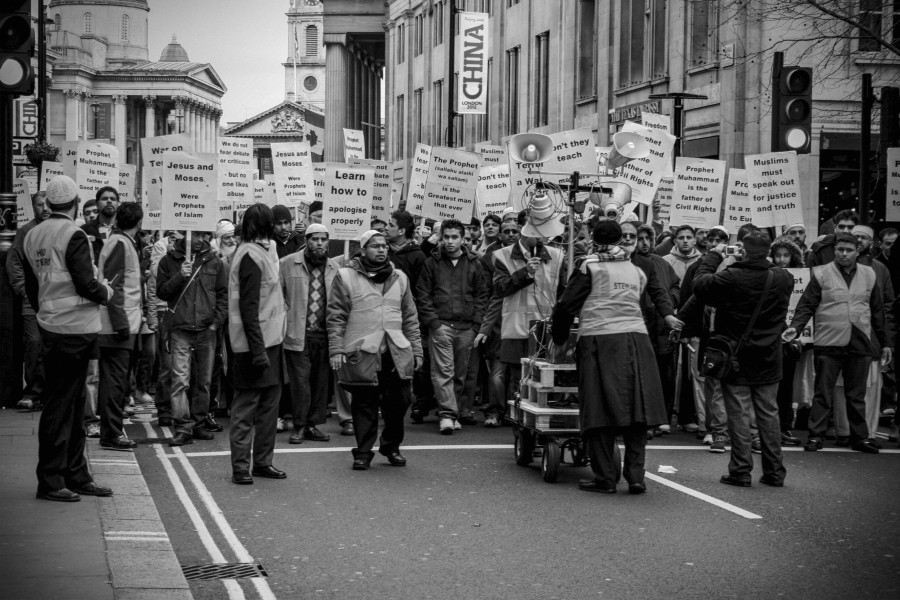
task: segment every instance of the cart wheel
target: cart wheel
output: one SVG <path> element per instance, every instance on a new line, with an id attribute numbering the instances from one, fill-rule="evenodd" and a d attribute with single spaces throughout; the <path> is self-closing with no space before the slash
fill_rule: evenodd
<path id="1" fill-rule="evenodd" d="M 548 483 L 555 483 L 557 480 L 561 458 L 561 450 L 557 442 L 549 440 L 544 444 L 542 459 L 542 476 L 544 481 Z"/>
<path id="2" fill-rule="evenodd" d="M 617 441 L 614 446 L 614 461 L 616 473 L 616 482 L 622 481 L 622 455 L 619 447 Z"/>
<path id="3" fill-rule="evenodd" d="M 515 438 L 514 448 L 514 452 L 516 463 L 520 466 L 527 466 L 532 463 L 535 444 L 534 434 L 529 430 L 525 428 L 519 428 L 518 434 Z"/>

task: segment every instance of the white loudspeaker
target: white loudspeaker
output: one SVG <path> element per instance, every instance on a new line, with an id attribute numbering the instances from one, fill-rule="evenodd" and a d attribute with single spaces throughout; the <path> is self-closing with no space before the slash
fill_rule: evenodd
<path id="1" fill-rule="evenodd" d="M 553 156 L 553 144 L 551 139 L 546 135 L 535 133 L 515 134 L 507 143 L 509 156 L 517 162 L 532 163 L 545 162 Z"/>
<path id="2" fill-rule="evenodd" d="M 601 209 L 601 215 L 611 219 L 617 219 L 621 214 L 625 206 L 631 202 L 632 189 L 629 185 L 623 182 L 613 181 L 604 181 L 598 189 L 600 191 L 592 191 L 589 196 L 590 201 Z"/>
<path id="3" fill-rule="evenodd" d="M 620 132 L 613 135 L 612 145 L 607 162 L 607 169 L 613 171 L 623 166 L 632 160 L 648 157 L 650 150 L 649 145 L 643 137 L 637 134 L 628 132 Z"/>

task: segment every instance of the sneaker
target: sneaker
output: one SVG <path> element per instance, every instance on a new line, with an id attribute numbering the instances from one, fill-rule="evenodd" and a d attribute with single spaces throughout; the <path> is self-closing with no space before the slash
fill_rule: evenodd
<path id="1" fill-rule="evenodd" d="M 804 451 L 817 451 L 823 448 L 823 442 L 821 438 L 811 437 L 804 446 Z"/>
<path id="2" fill-rule="evenodd" d="M 134 408 L 135 406 L 135 400 L 133 396 L 129 396 L 127 406 L 130 408 Z"/>
<path id="3" fill-rule="evenodd" d="M 726 445 L 724 439 L 718 438 L 713 440 L 713 441 L 708 449 L 709 453 L 715 453 L 720 454 L 726 452 Z"/>
<path id="4" fill-rule="evenodd" d="M 462 425 L 459 420 L 453 420 L 453 429 L 456 430 L 462 430 Z"/>
<path id="5" fill-rule="evenodd" d="M 88 423 L 86 430 L 86 437 L 91 438 L 100 438 L 100 427 L 98 423 Z"/>
<path id="6" fill-rule="evenodd" d="M 29 398 L 24 398 L 17 402 L 17 408 L 28 410 L 32 410 L 34 405 L 34 401 Z"/>
<path id="7" fill-rule="evenodd" d="M 754 438 L 751 443 L 751 452 L 757 454 L 761 454 L 762 452 L 761 440 L 758 438 Z"/>
<path id="8" fill-rule="evenodd" d="M 656 435 L 666 435 L 671 433 L 671 429 L 670 425 L 666 424 L 658 427 L 657 429 L 659 433 Z"/>
<path id="9" fill-rule="evenodd" d="M 454 428 L 454 420 L 449 418 L 441 418 L 439 424 L 439 430 L 442 435 L 452 435 Z"/>
<path id="10" fill-rule="evenodd" d="M 276 432 L 281 432 L 285 431 L 286 427 L 285 419 L 279 418 L 277 420 L 276 428 Z"/>
<path id="11" fill-rule="evenodd" d="M 708 433 L 703 437 L 702 441 L 702 445 L 712 445 L 713 443 L 713 438 L 712 434 Z"/>
<path id="12" fill-rule="evenodd" d="M 699 429 L 699 425 L 695 423 L 689 423 L 684 426 L 684 430 L 690 433 L 694 433 L 698 431 Z"/>
<path id="13" fill-rule="evenodd" d="M 489 428 L 495 428 L 499 426 L 499 423 L 497 417 L 492 415 L 486 417 L 484 424 L 484 427 Z"/>
<path id="14" fill-rule="evenodd" d="M 144 404 L 150 404 L 154 402 L 154 400 L 152 396 L 146 392 L 144 392 L 139 395 L 139 401 Z"/>

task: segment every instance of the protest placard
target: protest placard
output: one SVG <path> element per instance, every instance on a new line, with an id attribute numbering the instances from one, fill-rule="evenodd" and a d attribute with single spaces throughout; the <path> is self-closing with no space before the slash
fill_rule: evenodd
<path id="1" fill-rule="evenodd" d="M 605 172 L 605 169 L 611 147 L 612 146 L 596 146 L 595 150 L 598 167 L 598 172 Z"/>
<path id="2" fill-rule="evenodd" d="M 220 160 L 218 167 L 218 173 L 217 196 L 219 205 L 227 204 L 232 206 L 232 210 L 242 210 L 254 203 L 254 186 L 251 170 L 243 168 L 230 166 L 223 166 Z"/>
<path id="3" fill-rule="evenodd" d="M 752 222 L 753 213 L 745 169 L 732 168 L 729 171 L 723 222 L 724 227 L 734 236 L 741 226 Z"/>
<path id="4" fill-rule="evenodd" d="M 64 141 L 60 143 L 61 150 L 60 155 L 60 161 L 63 166 L 63 174 L 75 180 L 76 174 L 77 153 L 79 141 Z"/>
<path id="5" fill-rule="evenodd" d="M 807 268 L 788 268 L 787 271 L 794 277 L 794 288 L 789 303 L 789 307 L 786 318 L 786 323 L 789 325 L 793 318 L 795 311 L 800 299 L 809 283 L 811 276 L 811 270 Z M 802 332 L 799 332 L 799 339 L 804 344 L 812 344 L 814 340 L 814 325 L 813 320 L 810 320 Z"/>
<path id="6" fill-rule="evenodd" d="M 553 157 L 542 163 L 525 163 L 516 161 L 509 156 L 511 204 L 517 211 L 525 208 L 526 200 L 524 196 L 531 186 L 540 180 L 561 184 L 569 184 L 570 175 L 541 175 L 536 171 L 559 172 L 568 173 L 576 171 L 586 174 L 597 173 L 597 156 L 593 133 L 589 127 L 549 134 L 553 145 Z M 587 196 L 586 192 L 575 197 L 580 199 Z"/>
<path id="7" fill-rule="evenodd" d="M 660 180 L 666 173 L 668 164 L 670 170 L 672 151 L 676 140 L 674 136 L 662 131 L 649 129 L 630 121 L 626 121 L 622 130 L 626 132 L 638 133 L 646 140 L 650 147 L 650 154 L 647 158 L 633 160 L 620 169 L 621 173 L 619 179 L 629 184 L 632 188 L 632 200 L 645 204 L 651 203 Z"/>
<path id="8" fill-rule="evenodd" d="M 900 221 L 900 148 L 888 148 L 887 155 L 887 171 L 886 194 L 886 212 L 885 219 L 888 221 Z"/>
<path id="9" fill-rule="evenodd" d="M 314 180 L 314 174 L 311 149 L 308 142 L 291 142 L 287 143 L 272 143 L 271 147 L 274 179 L 280 204 L 291 207 L 302 203 L 310 203 L 315 199 Z"/>
<path id="10" fill-rule="evenodd" d="M 476 216 L 481 219 L 490 214 L 500 214 L 509 206 L 510 178 L 509 165 L 488 165 L 482 167 L 479 171 L 476 198 Z"/>
<path id="11" fill-rule="evenodd" d="M 265 185 L 262 203 L 263 203 L 270 207 L 274 207 L 278 203 L 277 198 L 277 187 L 275 181 L 268 180 Z M 309 206 L 305 204 L 301 206 Z"/>
<path id="12" fill-rule="evenodd" d="M 325 196 L 325 174 L 329 164 L 336 164 L 334 163 L 323 163 L 319 162 L 313 164 L 314 174 L 314 198 L 318 201 L 324 202 Z"/>
<path id="13" fill-rule="evenodd" d="M 216 184 L 218 163 L 218 154 L 199 154 L 193 156 L 183 152 L 163 152 L 162 181 L 162 190 L 161 225 L 163 229 L 198 231 L 214 231 L 219 217 L 219 209 L 216 197 L 218 188 Z"/>
<path id="14" fill-rule="evenodd" d="M 356 158 L 349 161 L 352 166 L 367 166 L 375 169 L 375 177 L 373 185 L 372 203 L 370 216 L 373 221 L 376 218 L 388 223 L 390 217 L 391 185 L 391 179 L 392 163 L 384 161 Z"/>
<path id="15" fill-rule="evenodd" d="M 351 159 L 365 159 L 365 144 L 363 131 L 343 128 L 344 144 L 344 156 L 345 162 L 350 163 Z"/>
<path id="16" fill-rule="evenodd" d="M 668 115 L 656 113 L 642 112 L 641 117 L 642 125 L 648 129 L 659 130 L 667 133 L 671 133 L 671 120 Z"/>
<path id="17" fill-rule="evenodd" d="M 29 186 L 26 180 L 22 178 L 16 178 L 13 184 L 13 192 L 16 196 L 17 214 L 17 226 L 20 227 L 34 219 L 34 213 Z"/>
<path id="18" fill-rule="evenodd" d="M 753 224 L 762 227 L 785 225 L 804 222 L 801 200 L 801 194 L 796 152 L 790 151 L 747 156 L 745 160 L 750 197 L 754 209 Z"/>
<path id="19" fill-rule="evenodd" d="M 329 231 L 331 240 L 358 240 L 370 227 L 370 208 L 375 172 L 373 167 L 350 167 L 346 165 L 330 163 L 325 172 L 325 198 L 322 216 L 322 223 Z"/>
<path id="20" fill-rule="evenodd" d="M 84 201 L 95 196 L 98 189 L 107 186 L 117 187 L 119 183 L 119 152 L 115 146 L 88 141 L 82 141 L 78 143 L 76 161 L 75 180 L 79 188 L 79 195 Z"/>
<path id="21" fill-rule="evenodd" d="M 726 162 L 722 161 L 679 156 L 676 160 L 673 201 L 670 220 L 675 225 L 687 224 L 693 227 L 707 229 L 720 224 L 719 217 L 721 208 L 726 168 Z"/>
<path id="22" fill-rule="evenodd" d="M 185 152 L 189 152 L 192 146 L 190 134 L 184 133 L 148 138 L 142 138 L 140 144 L 141 144 L 142 164 L 146 167 L 161 167 L 163 162 L 163 153 L 167 151 Z"/>
<path id="23" fill-rule="evenodd" d="M 145 166 L 142 171 L 143 191 L 142 205 L 144 209 L 144 228 L 157 230 L 161 228 L 162 181 L 162 165 L 155 167 L 149 167 Z M 159 162 L 162 163 L 161 156 Z"/>
<path id="24" fill-rule="evenodd" d="M 40 191 L 39 184 L 39 171 L 37 168 L 31 167 L 20 172 L 18 176 L 22 179 L 27 182 L 29 191 L 32 195 Z"/>
<path id="25" fill-rule="evenodd" d="M 463 151 L 445 147 L 433 147 L 431 155 L 431 159 L 425 188 L 422 215 L 439 220 L 456 219 L 466 223 L 471 221 L 476 193 L 478 173 L 481 166 L 481 154 Z"/>
<path id="26" fill-rule="evenodd" d="M 498 145 L 494 145 L 484 142 L 474 144 L 474 151 L 482 155 L 482 165 L 488 165 L 501 164 L 506 165 L 508 162 L 506 146 Z"/>
<path id="27" fill-rule="evenodd" d="M 403 182 L 392 182 L 391 191 L 391 206 L 392 210 L 396 210 L 402 200 L 403 196 L 403 190 L 404 186 Z"/>
<path id="28" fill-rule="evenodd" d="M 218 220 L 226 219 L 234 221 L 233 203 L 229 201 L 230 202 L 224 202 L 218 201 Z"/>
<path id="29" fill-rule="evenodd" d="M 117 192 L 119 192 L 119 198 L 120 202 L 136 202 L 137 199 L 135 195 L 136 165 L 126 164 L 120 164 Z"/>
<path id="30" fill-rule="evenodd" d="M 59 175 L 64 175 L 63 164 L 59 162 L 44 161 L 41 163 L 40 176 L 40 190 L 46 190 L 50 180 Z"/>
<path id="31" fill-rule="evenodd" d="M 220 171 L 225 168 L 238 169 L 251 169 L 253 166 L 253 140 L 233 137 L 218 137 L 218 152 Z"/>
<path id="32" fill-rule="evenodd" d="M 656 219 L 665 227 L 669 227 L 674 193 L 674 179 L 670 178 L 661 178 L 655 194 L 655 198 L 659 203 L 659 210 Z M 652 216 L 652 210 L 647 212 Z"/>
<path id="33" fill-rule="evenodd" d="M 432 151 L 432 146 L 419 143 L 416 148 L 411 160 L 411 171 L 407 194 L 406 206 L 406 210 L 415 216 L 421 216 L 424 199 L 425 186 L 427 180 Z"/>

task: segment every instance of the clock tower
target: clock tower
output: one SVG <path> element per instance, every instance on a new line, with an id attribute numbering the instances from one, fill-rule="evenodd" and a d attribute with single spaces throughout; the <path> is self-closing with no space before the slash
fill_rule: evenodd
<path id="1" fill-rule="evenodd" d="M 286 14 L 288 18 L 288 58 L 283 64 L 285 68 L 285 99 L 305 106 L 309 106 L 321 112 L 325 109 L 325 58 L 323 8 L 321 0 L 290 0 L 290 8 Z"/>

